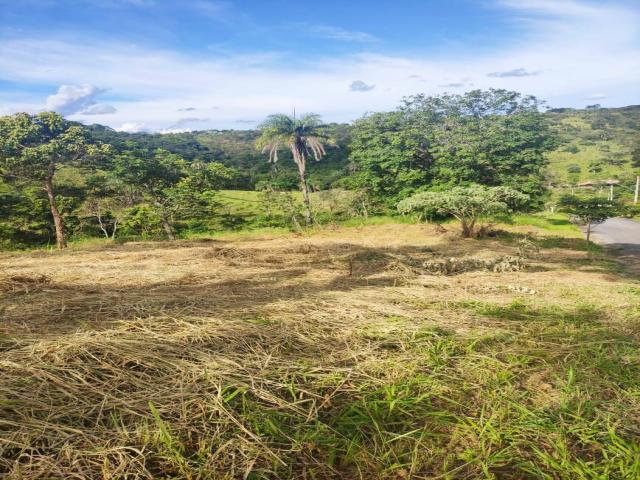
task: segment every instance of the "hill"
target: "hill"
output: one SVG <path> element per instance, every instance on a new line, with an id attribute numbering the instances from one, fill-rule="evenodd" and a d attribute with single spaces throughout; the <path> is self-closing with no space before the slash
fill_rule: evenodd
<path id="1" fill-rule="evenodd" d="M 557 148 L 548 155 L 550 181 L 555 184 L 573 184 L 588 180 L 620 179 L 628 183 L 633 181 L 632 151 L 640 140 L 640 106 L 631 106 L 620 108 L 603 108 L 593 106 L 586 109 L 557 108 L 549 110 L 546 114 L 558 138 Z M 246 190 L 253 190 L 266 181 L 286 189 L 296 189 L 298 182 L 294 165 L 290 156 L 285 151 L 277 167 L 267 164 L 266 157 L 254 148 L 258 133 L 254 130 L 213 130 L 168 134 L 122 133 L 100 125 L 91 125 L 90 129 L 96 138 L 122 148 L 135 144 L 144 148 L 164 148 L 191 160 L 196 158 L 206 161 L 216 161 L 238 169 L 241 175 L 227 188 Z M 350 124 L 330 124 L 329 129 L 337 141 L 337 148 L 329 149 L 328 154 L 321 162 L 310 166 L 310 182 L 315 189 L 326 189 L 340 185 L 340 180 L 349 174 L 348 161 L 350 134 Z"/>
<path id="2" fill-rule="evenodd" d="M 640 105 L 620 108 L 602 108 L 592 107 L 584 110 L 566 109 L 552 109 L 547 114 L 557 134 L 559 142 L 557 149 L 549 154 L 549 166 L 550 178 L 557 184 L 573 184 L 589 180 L 619 179 L 630 184 L 639 166 L 632 161 L 632 153 L 640 141 Z"/>
<path id="3" fill-rule="evenodd" d="M 198 159 L 208 162 L 218 162 L 238 170 L 240 175 L 226 187 L 242 190 L 253 190 L 266 181 L 280 188 L 294 190 L 298 188 L 297 170 L 290 154 L 286 151 L 281 154 L 277 165 L 270 165 L 267 161 L 267 156 L 256 150 L 255 143 L 259 133 L 255 130 L 211 130 L 166 134 L 128 133 L 118 132 L 110 128 L 99 125 L 92 125 L 88 127 L 95 139 L 114 145 L 118 150 L 132 147 L 153 149 L 162 148 L 178 154 L 189 160 Z M 329 189 L 336 181 L 347 175 L 347 163 L 350 126 L 345 124 L 331 124 L 327 126 L 330 135 L 336 140 L 336 146 L 328 149 L 327 154 L 320 163 L 311 166 L 309 182 L 314 190 Z"/>

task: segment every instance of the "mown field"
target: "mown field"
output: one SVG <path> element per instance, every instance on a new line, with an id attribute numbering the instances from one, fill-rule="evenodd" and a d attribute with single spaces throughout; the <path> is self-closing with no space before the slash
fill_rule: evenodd
<path id="1" fill-rule="evenodd" d="M 388 224 L 318 229 L 309 234 L 252 235 L 172 242 L 80 245 L 63 252 L 0 253 L 0 476 L 8 478 L 351 479 L 640 479 L 640 283 L 632 265 L 624 267 L 580 238 L 580 233 L 560 217 L 520 219 L 511 221 L 498 236 L 483 240 L 461 240 L 454 226 Z"/>

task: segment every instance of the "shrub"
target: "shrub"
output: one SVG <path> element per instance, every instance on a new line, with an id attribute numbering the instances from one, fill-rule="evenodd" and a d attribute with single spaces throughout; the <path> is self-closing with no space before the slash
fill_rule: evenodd
<path id="1" fill-rule="evenodd" d="M 462 236 L 466 238 L 474 236 L 479 231 L 485 231 L 477 225 L 479 220 L 483 217 L 503 213 L 508 213 L 525 206 L 531 197 L 509 187 L 487 187 L 479 185 L 472 185 L 467 187 L 455 187 L 445 192 L 422 192 L 414 195 L 400 202 L 397 207 L 399 212 L 404 214 L 414 212 L 424 215 L 444 214 L 453 216 L 461 222 L 462 230 Z"/>

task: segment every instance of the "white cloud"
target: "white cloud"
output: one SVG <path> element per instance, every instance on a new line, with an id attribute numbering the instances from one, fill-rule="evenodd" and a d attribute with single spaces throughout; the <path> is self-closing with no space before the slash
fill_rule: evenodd
<path id="1" fill-rule="evenodd" d="M 306 32 L 316 36 L 333 40 L 351 42 L 369 43 L 378 41 L 378 39 L 374 36 L 365 32 L 348 30 L 338 27 L 323 25 L 314 25 L 302 23 L 297 25 L 305 30 Z"/>
<path id="2" fill-rule="evenodd" d="M 535 76 L 541 73 L 538 71 L 529 71 L 523 68 L 517 68 L 505 71 L 488 73 L 487 75 L 488 77 L 497 78 L 520 77 Z"/>
<path id="3" fill-rule="evenodd" d="M 229 1 L 207 0 L 193 0 L 195 1 L 183 2 L 183 6 L 195 10 L 198 14 L 203 15 L 213 20 L 224 23 L 230 23 L 234 20 L 243 16 L 243 15 L 233 11 L 233 6 Z"/>
<path id="4" fill-rule="evenodd" d="M 516 12 L 522 37 L 509 42 L 491 52 L 479 54 L 471 47 L 467 55 L 429 57 L 425 55 L 378 54 L 372 53 L 306 60 L 301 64 L 281 54 L 230 55 L 210 51 L 202 56 L 189 56 L 170 51 L 117 43 L 72 42 L 53 39 L 0 39 L 0 79 L 27 85 L 57 84 L 73 88 L 67 93 L 59 91 L 50 102 L 77 112 L 85 111 L 95 105 L 96 85 L 108 85 L 112 93 L 126 99 L 113 104 L 118 110 L 101 118 L 101 122 L 128 131 L 147 129 L 159 131 L 175 124 L 177 110 L 197 107 L 209 120 L 195 126 L 199 128 L 238 128 L 237 119 L 261 119 L 274 112 L 297 110 L 318 112 L 328 121 L 351 121 L 366 112 L 394 108 L 404 95 L 417 93 L 436 94 L 463 82 L 467 88 L 506 88 L 536 95 L 549 101 L 551 106 L 583 106 L 586 98 L 598 92 L 608 92 L 607 105 L 625 105 L 640 102 L 640 47 L 638 39 L 640 10 L 593 3 L 534 0 L 505 0 L 500 3 Z M 41 96 L 0 96 L 0 103 L 5 111 L 29 108 L 45 102 Z M 355 79 L 366 79 L 365 88 L 376 86 L 365 95 L 355 95 L 348 87 Z M 542 72 L 535 76 L 487 76 L 487 72 L 510 72 Z"/>
<path id="5" fill-rule="evenodd" d="M 97 104 L 89 106 L 79 113 L 86 115 L 95 115 L 112 114 L 117 112 L 117 109 L 111 105 L 105 104 Z"/>
<path id="6" fill-rule="evenodd" d="M 544 15 L 563 17 L 598 16 L 602 10 L 583 1 L 571 0 L 498 0 L 497 3 L 510 8 L 534 12 Z"/>
<path id="7" fill-rule="evenodd" d="M 111 114 L 117 111 L 114 106 L 103 104 L 98 104 L 95 98 L 106 91 L 90 84 L 84 84 L 82 85 L 61 85 L 58 89 L 57 93 L 47 97 L 46 102 L 46 109 L 57 112 L 63 115 L 83 114 L 90 115 Z"/>
<path id="8" fill-rule="evenodd" d="M 46 101 L 46 109 L 56 111 L 62 114 L 72 114 L 83 110 L 89 106 L 95 103 L 94 98 L 104 91 L 92 85 L 85 84 L 83 85 L 61 85 L 56 94 L 49 96 Z"/>
<path id="9" fill-rule="evenodd" d="M 137 133 L 147 131 L 145 125 L 141 123 L 130 122 L 126 122 L 119 126 L 119 127 L 114 128 L 118 131 L 129 133 Z"/>
<path id="10" fill-rule="evenodd" d="M 350 91 L 359 92 L 365 92 L 373 90 L 375 87 L 375 85 L 369 85 L 367 84 L 361 80 L 355 80 L 350 84 L 349 89 Z"/>
<path id="11" fill-rule="evenodd" d="M 171 129 L 182 129 L 188 126 L 205 123 L 209 121 L 209 118 L 201 118 L 192 117 L 188 118 L 181 118 L 168 128 Z"/>
<path id="12" fill-rule="evenodd" d="M 440 84 L 437 86 L 444 88 L 461 88 L 467 85 L 466 83 L 458 82 L 452 82 L 450 83 L 444 84 Z"/>

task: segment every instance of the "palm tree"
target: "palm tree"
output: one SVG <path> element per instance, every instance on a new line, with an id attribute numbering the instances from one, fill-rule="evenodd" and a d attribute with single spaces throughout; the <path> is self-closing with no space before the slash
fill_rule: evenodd
<path id="1" fill-rule="evenodd" d="M 259 127 L 261 135 L 257 142 L 257 146 L 265 153 L 269 153 L 269 161 L 275 164 L 278 160 L 278 151 L 282 148 L 290 149 L 299 172 L 300 183 L 305 209 L 305 219 L 308 226 L 311 222 L 312 216 L 308 185 L 306 175 L 306 161 L 312 155 L 317 162 L 326 154 L 324 144 L 333 144 L 332 140 L 324 133 L 320 116 L 316 114 L 307 114 L 298 119 L 294 116 L 290 116 L 283 114 L 275 114 L 269 116 Z"/>

